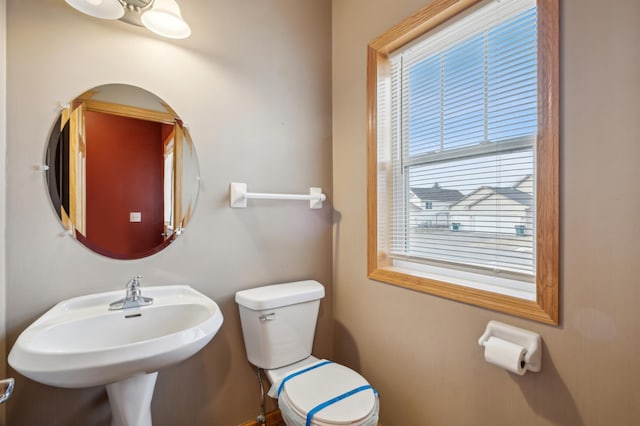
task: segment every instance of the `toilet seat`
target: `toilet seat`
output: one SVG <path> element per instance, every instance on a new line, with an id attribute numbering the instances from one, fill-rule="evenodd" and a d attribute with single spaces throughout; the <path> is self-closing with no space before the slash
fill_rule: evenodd
<path id="1" fill-rule="evenodd" d="M 369 424 L 373 420 L 377 420 L 377 407 L 378 399 L 376 393 L 361 375 L 345 366 L 324 360 L 320 360 L 300 370 L 307 370 L 301 374 L 292 373 L 279 384 L 280 392 L 278 399 L 281 410 L 294 414 L 302 421 L 298 424 L 303 424 L 309 412 L 316 409 L 312 419 L 314 425 L 354 425 Z M 333 403 L 327 403 L 342 394 L 347 394 L 357 391 Z"/>

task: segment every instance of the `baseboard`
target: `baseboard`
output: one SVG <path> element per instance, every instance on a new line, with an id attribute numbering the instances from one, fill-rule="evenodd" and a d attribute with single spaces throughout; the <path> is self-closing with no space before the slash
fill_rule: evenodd
<path id="1" fill-rule="evenodd" d="M 277 426 L 283 422 L 283 419 L 280 410 L 277 409 L 266 414 L 266 426 Z M 262 424 L 255 420 L 250 420 L 238 426 L 262 426 Z"/>

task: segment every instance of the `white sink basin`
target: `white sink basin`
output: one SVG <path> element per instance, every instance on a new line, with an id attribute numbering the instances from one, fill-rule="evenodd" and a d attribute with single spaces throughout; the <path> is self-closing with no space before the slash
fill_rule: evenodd
<path id="1" fill-rule="evenodd" d="M 73 298 L 59 303 L 40 317 L 21 334 L 9 354 L 8 362 L 16 371 L 38 382 L 59 387 L 72 388 L 116 384 L 121 387 L 107 388 L 113 409 L 113 389 L 118 389 L 117 393 L 121 393 L 122 384 L 133 377 L 153 374 L 152 383 L 144 384 L 153 391 L 157 371 L 162 368 L 185 360 L 203 348 L 214 336 L 222 325 L 223 315 L 215 302 L 188 286 L 141 287 L 143 296 L 154 298 L 153 304 L 147 306 L 110 311 L 109 304 L 123 297 L 125 292 L 121 290 Z"/>

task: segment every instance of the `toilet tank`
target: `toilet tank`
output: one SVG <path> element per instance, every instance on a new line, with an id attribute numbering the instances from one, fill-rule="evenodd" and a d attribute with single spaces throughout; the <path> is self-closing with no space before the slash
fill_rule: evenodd
<path id="1" fill-rule="evenodd" d="M 324 296 L 324 287 L 317 281 L 308 280 L 260 287 L 237 292 L 235 299 L 239 307 L 241 323 L 248 360 L 253 365 L 268 370 L 285 366 L 306 358 L 311 355 L 320 301 Z"/>

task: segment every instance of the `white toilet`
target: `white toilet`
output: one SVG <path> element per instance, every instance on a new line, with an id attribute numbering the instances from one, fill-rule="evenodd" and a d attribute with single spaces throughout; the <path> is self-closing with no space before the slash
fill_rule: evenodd
<path id="1" fill-rule="evenodd" d="M 250 363 L 264 370 L 272 385 L 268 395 L 276 398 L 285 423 L 289 426 L 297 425 L 318 426 L 341 425 L 376 426 L 378 420 L 379 402 L 377 393 L 361 375 L 342 365 L 313 357 L 311 353 L 320 301 L 324 296 L 324 287 L 318 282 L 309 280 L 261 287 L 237 292 L 235 299 L 239 306 L 241 322 L 247 355 Z"/>

